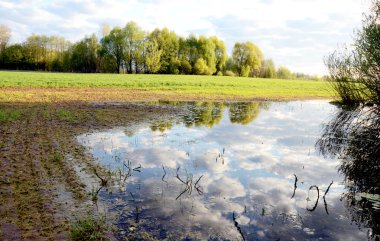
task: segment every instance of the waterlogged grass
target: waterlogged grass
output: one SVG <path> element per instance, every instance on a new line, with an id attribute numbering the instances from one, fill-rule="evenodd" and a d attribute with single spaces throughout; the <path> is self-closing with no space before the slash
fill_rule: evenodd
<path id="1" fill-rule="evenodd" d="M 84 101 L 99 100 L 124 100 L 131 101 L 154 100 L 256 100 L 260 99 L 267 100 L 282 100 L 316 98 L 332 98 L 333 94 L 326 82 L 318 81 L 289 80 L 275 79 L 244 78 L 238 77 L 216 76 L 174 75 L 137 75 L 115 74 L 86 74 L 31 72 L 0 71 L 0 101 L 61 101 L 80 100 Z"/>
<path id="2" fill-rule="evenodd" d="M 106 224 L 104 219 L 100 218 L 90 217 L 88 217 L 78 221 L 72 225 L 70 232 L 70 236 L 71 240 L 75 241 L 90 240 L 107 240 L 105 233 L 106 233 Z"/>
<path id="3" fill-rule="evenodd" d="M 17 110 L 9 109 L 0 109 L 0 123 L 2 122 L 4 123 L 11 122 L 11 121 L 19 119 L 21 115 L 21 111 Z"/>

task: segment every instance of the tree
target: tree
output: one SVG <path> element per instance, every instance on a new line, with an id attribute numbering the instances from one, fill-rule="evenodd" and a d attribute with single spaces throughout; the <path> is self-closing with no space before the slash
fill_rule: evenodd
<path id="1" fill-rule="evenodd" d="M 277 78 L 284 79 L 293 79 L 294 77 L 294 76 L 288 68 L 283 66 L 280 66 L 277 71 L 276 76 L 277 74 Z"/>
<path id="2" fill-rule="evenodd" d="M 156 40 L 151 40 L 149 39 L 146 45 L 146 59 L 145 57 L 146 65 L 147 69 L 149 73 L 156 73 L 160 70 L 161 64 L 161 60 L 162 50 L 159 50 L 158 47 L 158 42 L 157 44 Z"/>
<path id="3" fill-rule="evenodd" d="M 203 58 L 199 58 L 194 65 L 194 70 L 195 74 L 200 75 L 210 75 L 211 73 L 209 67 L 208 67 L 206 62 Z"/>
<path id="4" fill-rule="evenodd" d="M 0 56 L 2 56 L 2 61 L 4 64 L 3 53 L 4 52 L 6 47 L 9 42 L 11 36 L 11 32 L 10 28 L 4 25 L 0 25 Z"/>
<path id="5" fill-rule="evenodd" d="M 97 55 L 99 47 L 98 41 L 96 36 L 94 33 L 92 36 L 84 39 L 74 45 L 72 49 L 71 62 L 72 67 L 74 71 L 79 72 L 95 72 L 97 71 L 98 59 Z"/>
<path id="6" fill-rule="evenodd" d="M 169 74 L 178 74 L 179 70 L 180 62 L 178 58 L 179 46 L 179 39 L 174 31 L 170 31 L 166 28 L 162 29 L 163 30 L 155 29 L 149 36 L 150 39 L 154 39 L 158 44 L 158 49 L 162 51 L 161 60 L 161 64 L 160 73 Z"/>
<path id="7" fill-rule="evenodd" d="M 261 63 L 263 59 L 263 54 L 261 50 L 256 45 L 251 42 L 246 42 L 246 48 L 248 49 L 249 55 L 249 59 L 250 71 L 249 75 L 252 77 L 258 77 L 259 75 L 260 70 L 261 66 Z"/>
<path id="8" fill-rule="evenodd" d="M 205 63 L 207 67 L 207 70 L 205 69 L 202 74 L 209 75 L 216 73 L 216 65 L 215 48 L 215 44 L 213 40 L 205 37 L 206 36 L 200 36 L 198 40 L 198 52 L 199 58 L 196 63 L 200 64 L 198 60 L 204 60 Z M 194 65 L 194 69 L 196 70 L 196 68 Z"/>
<path id="9" fill-rule="evenodd" d="M 234 63 L 235 69 L 239 77 L 240 76 L 257 76 L 258 72 L 260 69 L 263 56 L 261 51 L 257 46 L 250 42 L 240 43 L 238 42 L 234 45 L 232 57 Z"/>
<path id="10" fill-rule="evenodd" d="M 180 67 L 179 68 L 180 74 L 191 74 L 192 72 L 192 67 L 190 63 L 189 64 L 188 60 L 184 59 L 182 59 L 180 63 Z"/>
<path id="11" fill-rule="evenodd" d="M 276 76 L 276 71 L 274 63 L 272 59 L 266 59 L 268 60 L 263 60 L 262 63 L 260 73 L 260 77 L 263 78 L 275 78 Z"/>
<path id="12" fill-rule="evenodd" d="M 134 72 L 137 73 L 141 72 L 142 66 L 144 61 L 143 58 L 144 44 L 143 46 L 144 41 L 145 33 L 135 22 L 132 21 L 127 24 L 123 30 L 125 33 L 124 38 L 125 36 L 125 60 L 127 64 L 127 72 L 132 73 Z"/>
<path id="13" fill-rule="evenodd" d="M 106 58 L 108 58 L 114 62 L 115 69 L 117 73 L 120 73 L 121 69 L 122 68 L 124 64 L 126 43 L 125 38 L 125 31 L 118 27 L 115 27 L 115 28 L 111 30 L 110 34 L 102 38 L 101 42 L 102 48 L 100 52 L 100 54 Z"/>
<path id="14" fill-rule="evenodd" d="M 325 61 L 329 70 L 331 83 L 332 87 L 338 94 L 344 103 L 354 105 L 362 103 L 363 104 L 367 103 L 380 104 L 380 46 L 379 42 L 380 38 L 380 0 L 373 0 L 371 10 L 369 14 L 364 15 L 361 30 L 357 31 L 354 44 L 352 50 L 345 49 L 342 51 L 337 51 L 331 54 Z"/>
<path id="15" fill-rule="evenodd" d="M 215 35 L 214 37 L 210 37 L 213 42 L 215 46 L 214 52 L 216 61 L 216 72 L 221 72 L 224 68 L 227 62 L 228 57 L 227 54 L 226 47 L 223 41 L 219 40 Z"/>
<path id="16" fill-rule="evenodd" d="M 15 44 L 6 48 L 3 52 L 3 57 L 4 65 L 8 66 L 8 68 L 15 69 L 23 69 L 23 67 L 25 67 L 26 60 L 25 62 L 25 49 L 23 45 L 19 44 Z"/>
<path id="17" fill-rule="evenodd" d="M 103 24 L 101 28 L 101 34 L 103 38 L 109 35 L 109 34 L 111 30 L 110 26 L 107 24 Z"/>

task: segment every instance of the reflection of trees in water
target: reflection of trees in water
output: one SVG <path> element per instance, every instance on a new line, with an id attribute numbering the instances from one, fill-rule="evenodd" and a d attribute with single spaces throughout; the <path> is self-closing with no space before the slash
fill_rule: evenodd
<path id="1" fill-rule="evenodd" d="M 188 106 L 189 112 L 183 116 L 183 120 L 184 124 L 188 127 L 194 126 L 201 127 L 199 126 L 213 127 L 214 125 L 219 123 L 222 118 L 223 112 L 225 106 L 224 103 L 220 102 L 195 102 L 193 103 L 192 103 Z"/>
<path id="2" fill-rule="evenodd" d="M 335 156 L 341 159 L 341 165 L 338 170 L 344 175 L 346 187 L 348 191 L 344 196 L 348 208 L 352 216 L 352 220 L 360 226 L 362 225 L 372 229 L 371 238 L 380 239 L 380 107 L 359 107 L 353 110 L 341 110 L 325 128 L 322 136 L 316 145 L 324 156 Z"/>
<path id="3" fill-rule="evenodd" d="M 182 115 L 179 121 L 183 123 L 188 127 L 196 126 L 197 127 L 205 126 L 210 128 L 215 125 L 219 124 L 222 118 L 225 107 L 229 107 L 229 115 L 231 123 L 236 123 L 245 125 L 251 123 L 254 119 L 258 117 L 261 108 L 268 109 L 270 105 L 269 103 L 247 102 L 228 103 L 218 102 L 160 102 L 160 104 L 168 104 L 176 106 L 181 106 L 186 108 L 186 113 Z M 152 131 L 156 131 L 158 130 L 162 132 L 172 128 L 176 120 L 157 120 L 150 126 Z"/>
<path id="4" fill-rule="evenodd" d="M 159 121 L 155 122 L 156 123 L 150 125 L 150 129 L 153 131 L 157 131 L 164 132 L 165 130 L 169 130 L 173 127 L 173 123 L 169 121 Z"/>
<path id="5" fill-rule="evenodd" d="M 233 123 L 237 123 L 245 125 L 248 124 L 258 117 L 258 116 L 260 112 L 260 108 L 261 104 L 257 102 L 242 102 L 240 103 L 231 103 L 229 106 L 229 111 L 230 121 Z"/>

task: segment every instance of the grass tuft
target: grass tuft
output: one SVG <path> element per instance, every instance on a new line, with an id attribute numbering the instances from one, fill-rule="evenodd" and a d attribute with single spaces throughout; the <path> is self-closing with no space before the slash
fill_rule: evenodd
<path id="1" fill-rule="evenodd" d="M 13 110 L 5 109 L 4 110 L 0 109 L 0 122 L 7 123 L 12 121 L 15 120 L 19 119 L 21 115 L 21 112 L 17 110 Z"/>
<path id="2" fill-rule="evenodd" d="M 106 224 L 105 220 L 102 218 L 90 217 L 86 217 L 86 218 L 79 220 L 71 226 L 70 235 L 71 240 L 75 241 L 92 240 L 106 240 L 106 230 L 107 232 Z"/>

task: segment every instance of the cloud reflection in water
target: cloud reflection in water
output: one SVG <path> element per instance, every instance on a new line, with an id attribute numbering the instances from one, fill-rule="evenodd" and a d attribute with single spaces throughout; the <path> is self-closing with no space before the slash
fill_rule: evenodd
<path id="1" fill-rule="evenodd" d="M 344 187 L 341 183 L 343 179 L 336 171 L 340 161 L 333 159 L 325 159 L 316 153 L 314 146 L 321 133 L 321 125 L 327 121 L 329 116 L 336 108 L 325 101 L 307 101 L 303 102 L 273 103 L 264 105 L 257 103 L 232 104 L 224 106 L 208 104 L 195 106 L 196 112 L 183 117 L 183 122 L 169 124 L 169 129 L 155 127 L 139 129 L 133 136 L 127 136 L 122 128 L 103 132 L 83 135 L 78 138 L 103 165 L 116 168 L 127 160 L 142 166 L 141 173 L 134 173 L 133 181 L 128 182 L 123 192 L 103 193 L 101 199 L 113 210 L 123 210 L 118 221 L 119 237 L 132 234 L 128 228 L 132 225 L 138 226 L 137 232 L 146 231 L 158 239 L 173 237 L 177 239 L 190 238 L 194 240 L 236 240 L 244 238 L 248 240 L 265 240 L 282 239 L 313 240 L 319 238 L 333 240 L 361 240 L 366 238 L 366 230 L 353 227 L 345 213 L 345 208 L 340 199 Z M 334 183 L 326 196 L 326 206 L 321 198 L 332 180 Z M 309 190 L 312 185 L 318 186 L 320 193 L 319 200 L 315 189 Z M 299 180 L 293 197 L 295 174 Z M 306 209 L 314 206 L 318 198 L 318 205 L 312 213 Z M 197 179 L 202 193 L 196 190 L 194 185 Z M 190 183 L 191 189 L 177 178 L 177 174 L 182 181 Z M 213 113 L 218 113 L 217 120 L 213 121 Z M 139 224 L 134 218 L 137 212 L 139 217 Z M 197 119 L 193 125 L 190 118 Z M 251 111 L 245 116 L 243 111 Z M 116 207 L 114 199 L 119 199 Z M 234 223 L 233 217 L 238 224 L 238 228 Z M 204 118 L 205 124 L 201 124 Z"/>

